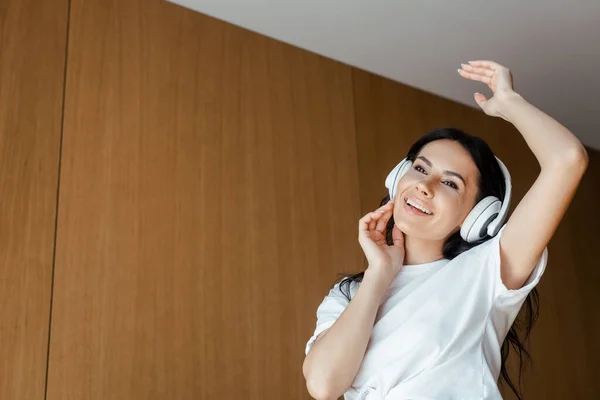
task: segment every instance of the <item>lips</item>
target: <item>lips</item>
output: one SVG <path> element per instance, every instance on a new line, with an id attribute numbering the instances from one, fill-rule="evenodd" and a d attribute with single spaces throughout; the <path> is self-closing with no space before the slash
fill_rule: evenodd
<path id="1" fill-rule="evenodd" d="M 428 207 L 424 205 L 420 202 L 414 199 L 415 198 L 408 198 L 404 198 L 404 205 L 408 212 L 411 214 L 426 216 L 433 216 L 434 214 L 429 207 Z M 408 204 L 408 199 L 413 203 L 418 205 L 431 212 L 431 214 L 428 214 L 423 212 L 415 207 L 412 206 Z"/>

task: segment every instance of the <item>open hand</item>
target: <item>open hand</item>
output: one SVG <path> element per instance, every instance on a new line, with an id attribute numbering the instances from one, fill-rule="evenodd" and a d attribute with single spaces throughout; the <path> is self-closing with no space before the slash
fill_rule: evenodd
<path id="1" fill-rule="evenodd" d="M 494 93 L 493 97 L 488 100 L 482 93 L 475 93 L 474 98 L 477 103 L 488 116 L 500 117 L 506 120 L 500 112 L 499 103 L 516 94 L 514 90 L 512 74 L 508 68 L 492 61 L 487 61 L 479 60 L 477 61 L 470 61 L 469 64 L 461 64 L 462 68 L 458 70 L 459 74 L 464 78 L 485 83 Z"/>

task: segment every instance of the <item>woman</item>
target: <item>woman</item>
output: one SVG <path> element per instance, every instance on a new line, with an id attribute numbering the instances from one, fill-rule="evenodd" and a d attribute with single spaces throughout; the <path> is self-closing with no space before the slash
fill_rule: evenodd
<path id="1" fill-rule="evenodd" d="M 382 202 L 383 206 L 359 219 L 359 242 L 368 261 L 368 268 L 362 273 L 346 277 L 332 288 L 317 310 L 317 328 L 307 344 L 303 371 L 310 394 L 317 399 L 336 399 L 343 394 L 346 399 L 502 399 L 497 384 L 500 372 L 519 397 L 505 370 L 508 340 L 524 351 L 512 324 L 525 300 L 532 312 L 530 294 L 537 296 L 535 289 L 547 265 L 547 245 L 564 214 L 588 165 L 587 153 L 577 138 L 563 126 L 527 102 L 514 91 L 510 70 L 492 61 L 472 61 L 457 70 L 462 77 L 487 84 L 494 94 L 489 100 L 477 92 L 474 99 L 487 115 L 502 118 L 512 123 L 523 136 L 541 166 L 540 175 L 505 223 L 510 199 L 510 174 L 482 140 L 455 129 L 439 129 L 426 135 L 413 145 L 405 159 L 385 179 L 390 193 Z M 529 329 L 537 316 L 531 315 Z"/>

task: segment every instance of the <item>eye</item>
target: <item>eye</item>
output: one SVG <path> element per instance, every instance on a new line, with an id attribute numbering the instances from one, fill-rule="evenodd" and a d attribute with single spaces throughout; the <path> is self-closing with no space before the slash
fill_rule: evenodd
<path id="1" fill-rule="evenodd" d="M 447 183 L 449 184 L 445 186 L 448 186 L 454 188 L 452 189 L 458 190 L 458 187 L 454 182 L 450 181 L 444 181 L 445 185 Z M 413 168 L 414 169 L 420 172 L 422 172 L 418 170 L 420 169 L 424 172 L 421 173 L 425 173 L 425 170 L 419 165 L 418 165 Z"/>

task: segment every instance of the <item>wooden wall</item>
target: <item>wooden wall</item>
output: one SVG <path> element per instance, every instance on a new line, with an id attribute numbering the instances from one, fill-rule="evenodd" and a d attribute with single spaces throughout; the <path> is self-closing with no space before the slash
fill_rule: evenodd
<path id="1" fill-rule="evenodd" d="M 299 299 L 316 298 L 325 287 L 310 282 L 324 282 L 341 265 L 354 263 L 361 258 L 353 243 L 355 220 L 343 217 L 357 213 L 359 205 L 350 68 L 162 1 L 134 0 L 72 0 L 66 93 L 64 139 L 58 221 L 56 273 L 47 399 L 176 399 L 295 398 L 306 392 L 300 368 L 306 325 L 314 312 Z"/>
<path id="2" fill-rule="evenodd" d="M 0 399 L 43 399 L 47 367 L 49 325 L 52 285 L 61 131 L 68 8 L 67 0 L 40 1 L 28 0 L 1 0 L 0 5 Z"/>
<path id="3" fill-rule="evenodd" d="M 316 307 L 339 272 L 359 272 L 365 264 L 357 238 L 357 219 L 377 206 L 385 194 L 384 177 L 419 135 L 438 126 L 458 126 L 485 138 L 513 173 L 514 199 L 522 197 L 540 169 L 522 139 L 510 125 L 471 109 L 241 29 L 160 0 L 4 0 L 0 6 L 0 187 L 2 191 L 0 213 L 0 399 L 309 399 L 301 369 L 305 344 L 314 329 Z M 541 316 L 531 338 L 536 369 L 527 376 L 527 398 L 591 398 L 600 395 L 597 377 L 599 318 L 596 312 L 598 274 L 590 251 L 600 242 L 589 215 L 600 187 L 599 153 L 590 150 L 590 169 L 564 223 L 551 244 L 549 267 L 540 286 Z"/>

